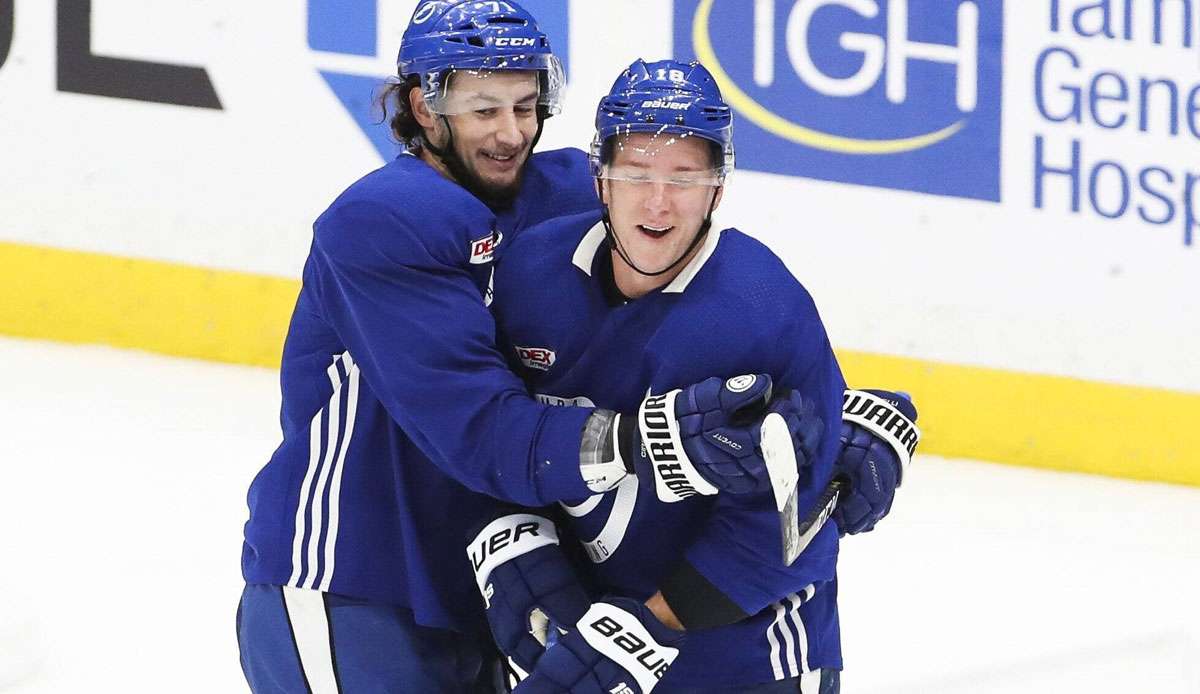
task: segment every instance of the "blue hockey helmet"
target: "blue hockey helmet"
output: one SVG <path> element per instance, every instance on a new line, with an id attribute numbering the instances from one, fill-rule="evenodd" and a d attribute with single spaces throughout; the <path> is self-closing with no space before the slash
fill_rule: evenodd
<path id="1" fill-rule="evenodd" d="M 724 101 L 716 81 L 703 65 L 695 61 L 688 63 L 670 60 L 648 63 L 638 58 L 614 82 L 609 93 L 600 100 L 596 116 L 596 130 L 590 157 L 593 175 L 599 175 L 606 154 L 604 146 L 612 137 L 634 133 L 670 134 L 686 137 L 695 136 L 709 140 L 719 148 L 721 160 L 715 164 L 721 179 L 735 168 L 731 109 Z"/>
<path id="2" fill-rule="evenodd" d="M 417 6 L 403 35 L 397 62 L 398 75 L 402 80 L 414 76 L 420 76 L 422 92 L 432 112 L 448 115 L 471 109 L 470 105 L 457 105 L 447 98 L 448 77 L 456 70 L 485 74 L 492 71 L 535 71 L 540 74 L 538 103 L 548 116 L 560 112 L 565 78 L 560 61 L 552 52 L 548 38 L 531 14 L 513 0 L 423 0 Z"/>

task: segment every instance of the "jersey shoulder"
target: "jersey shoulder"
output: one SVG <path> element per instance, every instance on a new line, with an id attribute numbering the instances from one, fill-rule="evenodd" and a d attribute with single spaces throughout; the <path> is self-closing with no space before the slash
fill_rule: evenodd
<path id="1" fill-rule="evenodd" d="M 415 156 L 403 154 L 383 166 L 364 176 L 344 190 L 319 217 L 314 225 L 315 243 L 329 250 L 362 248 L 373 249 L 398 262 L 414 261 L 429 257 L 446 264 L 473 262 L 472 243 L 490 238 L 496 217 L 490 209 L 464 188 L 448 180 Z"/>
<path id="2" fill-rule="evenodd" d="M 797 321 L 819 320 L 814 300 L 808 291 L 776 254 L 760 241 L 734 228 L 723 230 L 716 250 L 696 278 L 701 294 L 719 294 L 723 303 L 732 304 L 746 317 L 773 324 L 783 321 L 790 323 Z"/>
<path id="3" fill-rule="evenodd" d="M 573 147 L 534 153 L 527 166 L 522 191 L 531 204 L 525 222 L 528 227 L 553 218 L 599 209 L 599 202 L 590 170 L 586 153 Z"/>
<path id="4" fill-rule="evenodd" d="M 600 211 L 588 210 L 546 220 L 524 230 L 514 239 L 497 266 L 497 280 L 515 277 L 540 277 L 557 278 L 569 275 L 575 254 L 584 238 L 600 220 Z"/>
<path id="5" fill-rule="evenodd" d="M 568 187 L 580 187 L 581 182 L 590 190 L 593 186 L 587 154 L 576 148 L 562 148 L 553 150 L 535 152 L 529 159 L 526 175 L 532 175 L 547 183 Z"/>
<path id="6" fill-rule="evenodd" d="M 744 373 L 769 373 L 781 387 L 800 389 L 830 411 L 840 405 L 840 377 L 826 331 L 811 295 L 781 260 L 762 243 L 734 229 L 726 229 L 711 256 L 684 291 L 665 322 L 654 348 L 666 376 L 660 386 L 687 383 L 709 374 L 728 376 Z"/>

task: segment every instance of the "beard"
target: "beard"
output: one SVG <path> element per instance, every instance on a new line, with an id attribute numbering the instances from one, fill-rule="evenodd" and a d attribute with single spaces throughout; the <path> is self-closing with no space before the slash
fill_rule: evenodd
<path id="1" fill-rule="evenodd" d="M 528 154 L 520 165 L 512 182 L 507 184 L 499 184 L 488 182 L 481 177 L 472 169 L 464 165 L 457 154 L 452 158 L 461 171 L 454 171 L 454 164 L 447 164 L 451 171 L 459 181 L 461 185 L 492 209 L 499 210 L 511 207 L 515 199 L 520 192 L 528 159 Z"/>
<path id="2" fill-rule="evenodd" d="M 521 189 L 525 170 L 532 152 L 527 150 L 511 184 L 497 184 L 486 181 L 472 168 L 467 165 L 455 145 L 448 150 L 434 150 L 457 182 L 491 209 L 502 210 L 511 207 Z"/>
<path id="3" fill-rule="evenodd" d="M 461 154 L 448 120 L 443 115 L 442 120 L 447 136 L 441 146 L 434 146 L 427 134 L 422 137 L 423 145 L 443 163 L 453 178 L 462 186 L 490 208 L 494 210 L 502 210 L 510 208 L 521 190 L 526 167 L 534 149 L 541 135 L 545 115 L 539 115 L 538 129 L 531 141 L 527 142 L 523 150 L 523 158 L 511 183 L 499 184 L 489 182 L 482 178 L 475 169 L 467 165 L 465 158 Z"/>

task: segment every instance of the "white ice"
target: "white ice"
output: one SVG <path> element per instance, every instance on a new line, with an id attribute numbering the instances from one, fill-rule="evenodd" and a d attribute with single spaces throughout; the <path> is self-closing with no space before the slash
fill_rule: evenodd
<path id="1" fill-rule="evenodd" d="M 278 374 L 272 370 L 212 364 L 109 349 L 0 338 L 0 687 L 3 692 L 244 692 L 232 622 L 242 583 L 238 566 L 246 486 L 277 443 Z M 845 659 L 844 694 L 1142 693 L 1200 693 L 1200 489 L 1029 470 L 919 455 L 890 517 L 874 532 L 843 543 L 840 596 Z"/>

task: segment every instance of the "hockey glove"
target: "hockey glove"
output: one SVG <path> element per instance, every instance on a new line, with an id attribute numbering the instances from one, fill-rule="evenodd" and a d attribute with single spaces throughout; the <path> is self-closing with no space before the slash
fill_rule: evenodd
<path id="1" fill-rule="evenodd" d="M 608 598 L 592 605 L 572 630 L 544 654 L 528 678 L 514 689 L 514 694 L 649 694 L 674 661 L 686 637 L 685 632 L 672 630 L 661 623 L 643 604 L 629 598 Z"/>
<path id="2" fill-rule="evenodd" d="M 544 649 L 545 616 L 557 624 L 575 624 L 587 610 L 591 601 L 558 543 L 556 528 L 552 521 L 538 515 L 519 513 L 500 517 L 488 524 L 470 543 L 468 553 L 485 606 L 490 629 L 498 648 L 524 671 L 531 671 Z"/>
<path id="3" fill-rule="evenodd" d="M 917 410 L 907 397 L 883 390 L 847 390 L 844 395 L 843 418 L 840 436 L 842 449 L 835 466 L 835 477 L 841 477 L 849 482 L 849 490 L 843 491 L 833 516 L 842 534 L 853 534 L 870 531 L 890 511 L 895 495 L 921 435 L 916 425 Z"/>
<path id="4" fill-rule="evenodd" d="M 584 478 L 592 492 L 605 492 L 615 487 L 625 475 L 643 468 L 654 481 L 657 497 L 666 503 L 676 502 L 697 495 L 712 495 L 721 492 L 740 494 L 759 492 L 772 488 L 761 445 L 761 429 L 764 418 L 773 413 L 782 417 L 791 432 L 799 468 L 808 465 L 819 439 L 820 423 L 811 405 L 796 394 L 771 400 L 772 382 L 767 374 L 738 376 L 724 381 L 714 377 L 688 387 L 645 398 L 636 415 L 611 415 L 612 419 L 594 439 L 606 442 L 590 459 L 603 462 L 598 465 L 583 464 Z M 585 449 L 580 460 L 590 460 Z"/>

